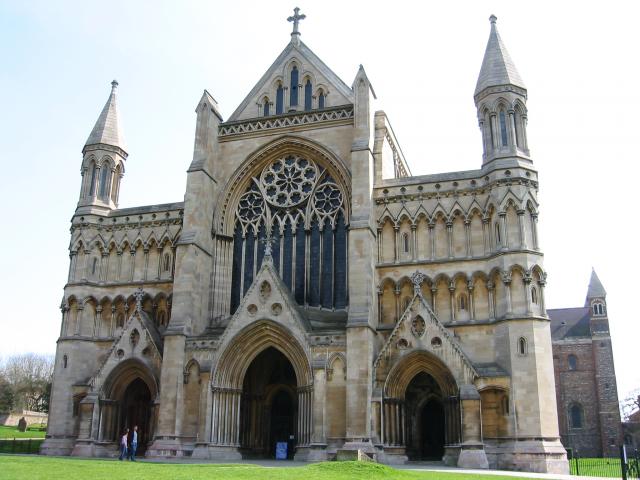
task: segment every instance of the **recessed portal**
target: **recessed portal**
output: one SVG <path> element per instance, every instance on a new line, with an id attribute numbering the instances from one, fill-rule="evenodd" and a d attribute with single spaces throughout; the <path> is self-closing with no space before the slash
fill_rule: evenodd
<path id="1" fill-rule="evenodd" d="M 274 458 L 277 442 L 286 442 L 288 449 L 287 455 L 290 459 L 294 455 L 297 412 L 296 377 L 293 367 L 285 355 L 275 348 L 270 347 L 259 354 L 252 362 L 246 373 L 243 384 L 240 425 L 240 439 L 244 457 L 250 458 Z"/>
<path id="2" fill-rule="evenodd" d="M 150 438 L 150 427 L 151 395 L 149 389 L 145 382 L 142 379 L 138 378 L 131 382 L 125 391 L 121 402 L 119 431 L 120 436 L 126 427 L 132 432 L 134 426 L 138 425 L 138 450 L 143 453 Z"/>
<path id="3" fill-rule="evenodd" d="M 406 431 L 407 435 L 407 454 L 410 460 L 442 460 L 444 454 L 445 436 L 445 413 L 443 403 L 443 395 L 439 386 L 432 376 L 422 371 L 414 377 L 407 388 L 405 396 L 407 419 Z"/>

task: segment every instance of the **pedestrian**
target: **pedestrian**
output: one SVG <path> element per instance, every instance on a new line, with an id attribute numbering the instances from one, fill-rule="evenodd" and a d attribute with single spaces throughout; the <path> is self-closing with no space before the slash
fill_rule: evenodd
<path id="1" fill-rule="evenodd" d="M 130 457 L 129 457 L 131 461 L 135 461 L 135 457 L 138 443 L 138 426 L 134 425 L 132 434 L 130 447 L 129 451 Z"/>
<path id="2" fill-rule="evenodd" d="M 128 449 L 128 436 L 129 430 L 130 429 L 126 428 L 120 440 L 120 452 L 119 460 L 121 461 L 125 458 L 127 457 Z"/>

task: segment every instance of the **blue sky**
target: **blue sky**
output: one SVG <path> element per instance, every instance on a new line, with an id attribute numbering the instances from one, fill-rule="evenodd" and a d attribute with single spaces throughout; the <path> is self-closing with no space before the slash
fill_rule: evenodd
<path id="1" fill-rule="evenodd" d="M 637 200 L 640 69 L 636 49 L 640 43 L 634 2 L 408 2 L 327 1 L 297 3 L 308 17 L 301 24 L 302 39 L 349 85 L 362 62 L 393 126 L 414 174 L 479 168 L 481 161 L 481 142 L 472 95 L 489 31 L 488 15 L 497 14 L 499 30 L 529 90 L 529 144 L 540 175 L 540 236 L 548 272 L 547 307 L 582 306 L 592 265 L 596 268 L 607 291 L 620 394 L 640 386 L 635 349 L 640 332 L 637 303 L 638 237 L 635 215 Z M 192 152 L 196 105 L 205 87 L 218 101 L 227 118 L 289 41 L 290 25 L 285 20 L 296 4 L 279 0 L 270 2 L 14 1 L 0 0 L 0 124 L 1 200 L 4 207 L 0 284 L 6 329 L 0 339 L 0 356 L 22 351 L 54 352 L 60 324 L 59 306 L 68 269 L 69 224 L 79 194 L 81 150 L 116 77 L 119 82 L 119 109 L 130 153 L 121 192 L 121 207 L 181 201 Z"/>

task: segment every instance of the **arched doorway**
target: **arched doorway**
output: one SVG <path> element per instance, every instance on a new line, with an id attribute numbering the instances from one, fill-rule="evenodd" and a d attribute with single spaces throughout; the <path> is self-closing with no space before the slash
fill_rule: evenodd
<path id="1" fill-rule="evenodd" d="M 244 457 L 274 458 L 277 442 L 286 442 L 288 446 L 288 457 L 292 458 L 296 442 L 297 397 L 296 392 L 297 379 L 292 364 L 283 353 L 272 346 L 259 353 L 251 363 L 245 375 L 242 391 L 240 423 L 240 441 Z"/>
<path id="2" fill-rule="evenodd" d="M 431 375 L 421 371 L 410 382 L 405 395 L 405 406 L 407 414 L 407 454 L 410 460 L 441 460 L 444 454 L 445 434 L 445 416 L 441 389 Z"/>
<path id="3" fill-rule="evenodd" d="M 385 386 L 382 412 L 383 442 L 386 450 L 392 454 L 404 454 L 410 460 L 442 460 L 447 456 L 448 448 L 459 446 L 461 433 L 460 398 L 457 383 L 451 371 L 439 358 L 429 352 L 417 351 L 409 354 L 394 366 L 387 378 Z"/>
<path id="4" fill-rule="evenodd" d="M 120 434 L 127 428 L 131 431 L 133 431 L 134 426 L 138 426 L 138 451 L 143 454 L 146 449 L 146 446 L 150 439 L 150 424 L 152 404 L 151 392 L 145 382 L 141 378 L 136 378 L 127 387 L 120 402 L 120 423 L 118 431 Z"/>
<path id="5" fill-rule="evenodd" d="M 131 359 L 124 361 L 112 370 L 103 386 L 100 404 L 100 422 L 99 439 L 103 442 L 118 442 L 125 428 L 132 430 L 134 426 L 138 425 L 138 450 L 142 455 L 153 438 L 157 411 L 155 401 L 158 392 L 156 378 L 147 366 L 137 359 Z"/>

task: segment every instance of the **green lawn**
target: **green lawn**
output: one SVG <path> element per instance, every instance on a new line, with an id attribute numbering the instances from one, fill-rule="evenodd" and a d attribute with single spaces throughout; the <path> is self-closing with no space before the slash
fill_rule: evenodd
<path id="1" fill-rule="evenodd" d="M 433 472 L 419 472 L 401 471 L 379 464 L 355 462 L 332 462 L 313 464 L 302 467 L 280 467 L 274 468 L 243 464 L 228 465 L 216 464 L 168 464 L 140 462 L 119 462 L 115 460 L 99 460 L 53 457 L 0 455 L 0 479 L 19 480 L 23 479 L 36 480 L 42 479 L 53 480 L 103 480 L 124 479 L 147 480 L 245 479 L 258 480 L 288 480 L 293 479 L 316 480 L 368 480 L 389 479 L 412 480 L 502 480 L 512 480 L 517 477 L 506 477 Z"/>
<path id="2" fill-rule="evenodd" d="M 44 438 L 46 433 L 45 431 L 40 431 L 39 429 L 32 427 L 25 432 L 18 431 L 17 427 L 5 426 L 0 426 L 0 439 L 25 438 Z"/>
<path id="3" fill-rule="evenodd" d="M 621 478 L 621 467 L 619 458 L 579 458 L 570 460 L 570 472 L 572 475 L 589 476 L 600 477 Z"/>

